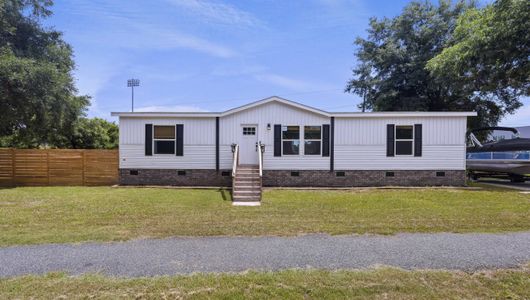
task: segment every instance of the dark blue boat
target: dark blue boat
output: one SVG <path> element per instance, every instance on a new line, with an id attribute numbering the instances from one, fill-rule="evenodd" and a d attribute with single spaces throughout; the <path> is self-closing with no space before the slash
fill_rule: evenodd
<path id="1" fill-rule="evenodd" d="M 521 138 L 517 129 L 508 127 L 485 127 L 469 131 L 467 135 L 468 142 L 466 162 L 468 173 L 472 179 L 477 179 L 481 177 L 506 177 L 515 182 L 524 182 L 530 175 L 530 139 L 526 138 Z M 512 139 L 493 139 L 491 133 L 494 131 L 504 131 L 511 132 Z M 484 136 L 481 141 L 478 137 Z"/>

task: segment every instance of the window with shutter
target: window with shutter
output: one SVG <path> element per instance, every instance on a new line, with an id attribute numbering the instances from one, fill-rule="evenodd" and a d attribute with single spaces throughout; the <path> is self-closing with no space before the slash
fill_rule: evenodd
<path id="1" fill-rule="evenodd" d="M 175 126 L 164 126 L 154 125 L 154 133 L 153 137 L 154 145 L 154 154 L 175 154 L 175 137 L 176 135 L 175 130 Z"/>

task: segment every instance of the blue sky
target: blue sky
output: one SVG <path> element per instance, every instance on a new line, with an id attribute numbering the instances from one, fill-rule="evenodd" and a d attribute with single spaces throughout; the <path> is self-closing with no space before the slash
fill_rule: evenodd
<path id="1" fill-rule="evenodd" d="M 130 88 L 125 87 L 128 78 L 140 78 L 141 86 L 135 90 L 135 110 L 162 111 L 221 111 L 269 96 L 276 95 L 329 111 L 356 111 L 359 97 L 342 92 L 355 63 L 353 42 L 356 36 L 365 36 L 369 17 L 397 16 L 408 1 L 356 0 L 311 0 L 303 1 L 259 0 L 237 1 L 207 0 L 130 0 L 126 1 L 78 0 L 56 0 L 53 16 L 46 23 L 63 32 L 65 40 L 73 46 L 77 68 L 75 75 L 80 93 L 92 96 L 92 105 L 87 114 L 113 120 L 110 111 L 130 111 Z M 526 100 L 526 105 L 516 114 L 503 121 L 504 125 L 530 125 L 530 101 Z"/>

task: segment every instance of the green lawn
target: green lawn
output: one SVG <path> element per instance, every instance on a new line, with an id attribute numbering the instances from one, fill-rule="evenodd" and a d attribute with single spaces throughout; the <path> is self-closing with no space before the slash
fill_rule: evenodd
<path id="1" fill-rule="evenodd" d="M 70 277 L 63 274 L 52 274 L 45 276 L 29 276 L 6 279 L 0 279 L 0 299 L 7 299 L 139 299 L 209 299 L 213 298 L 230 299 L 405 299 L 530 299 L 530 271 L 527 267 L 522 269 L 487 271 L 470 274 L 462 272 L 436 271 L 406 271 L 388 268 L 360 271 L 291 270 L 278 272 L 231 274 L 198 274 L 190 276 L 178 276 L 132 279 L 107 277 L 96 275 L 87 275 L 79 277 Z"/>
<path id="2" fill-rule="evenodd" d="M 235 207 L 231 205 L 229 192 L 224 190 L 88 187 L 27 187 L 0 190 L 0 246 L 24 244 L 94 241 L 110 241 L 152 237 L 232 235 L 294 235 L 306 233 L 326 233 L 335 234 L 364 233 L 390 234 L 401 232 L 494 232 L 530 230 L 530 196 L 513 191 L 482 191 L 455 189 L 419 189 L 327 191 L 275 190 L 265 191 L 262 207 Z"/>

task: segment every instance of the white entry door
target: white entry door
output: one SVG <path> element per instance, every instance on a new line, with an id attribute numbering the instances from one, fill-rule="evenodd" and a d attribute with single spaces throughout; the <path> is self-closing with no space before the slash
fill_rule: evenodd
<path id="1" fill-rule="evenodd" d="M 240 156 L 239 160 L 240 164 L 245 164 L 258 165 L 258 153 L 256 149 L 256 144 L 258 140 L 258 134 L 257 125 L 242 125 L 241 127 L 240 136 L 241 134 L 239 148 Z"/>

